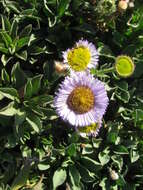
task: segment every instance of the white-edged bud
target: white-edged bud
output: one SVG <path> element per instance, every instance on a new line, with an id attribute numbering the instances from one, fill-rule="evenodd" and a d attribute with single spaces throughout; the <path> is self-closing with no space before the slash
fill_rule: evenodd
<path id="1" fill-rule="evenodd" d="M 55 69 L 58 74 L 61 74 L 66 72 L 67 70 L 67 66 L 61 62 L 57 61 L 55 61 Z"/>
<path id="2" fill-rule="evenodd" d="M 130 8 L 133 8 L 134 6 L 134 2 L 130 2 L 129 5 Z"/>
<path id="3" fill-rule="evenodd" d="M 118 173 L 114 170 L 110 169 L 109 173 L 110 171 L 110 176 L 113 181 L 114 179 L 114 181 L 119 179 L 119 177 Z"/>
<path id="4" fill-rule="evenodd" d="M 118 4 L 118 7 L 119 11 L 124 11 L 128 8 L 128 4 L 127 1 L 123 0 L 120 0 Z"/>
<path id="5" fill-rule="evenodd" d="M 131 1 L 129 0 L 124 0 L 128 3 Z"/>

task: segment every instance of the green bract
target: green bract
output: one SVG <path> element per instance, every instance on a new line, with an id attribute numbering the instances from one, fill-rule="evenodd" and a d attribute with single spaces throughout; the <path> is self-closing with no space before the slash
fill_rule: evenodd
<path id="1" fill-rule="evenodd" d="M 119 75 L 119 76 L 124 77 L 128 77 L 132 75 L 134 71 L 135 66 L 134 65 L 133 61 L 132 60 L 129 56 L 123 55 L 121 55 L 117 57 L 115 62 L 115 66 L 116 70 Z"/>

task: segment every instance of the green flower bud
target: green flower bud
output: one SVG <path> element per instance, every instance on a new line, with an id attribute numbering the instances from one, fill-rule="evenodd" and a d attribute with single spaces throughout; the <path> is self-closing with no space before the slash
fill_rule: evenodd
<path id="1" fill-rule="evenodd" d="M 115 66 L 116 72 L 117 72 L 119 76 L 127 78 L 125 77 L 127 77 L 131 76 L 133 73 L 135 68 L 134 64 L 132 60 L 129 56 L 123 55 L 121 55 L 117 57 L 115 61 Z"/>

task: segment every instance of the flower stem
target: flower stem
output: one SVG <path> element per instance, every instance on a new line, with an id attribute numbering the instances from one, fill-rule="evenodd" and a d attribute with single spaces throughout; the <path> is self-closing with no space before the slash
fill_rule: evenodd
<path id="1" fill-rule="evenodd" d="M 102 71 L 103 73 L 107 73 L 114 72 L 115 71 L 115 67 L 110 67 L 112 68 L 103 69 Z"/>
<path id="2" fill-rule="evenodd" d="M 105 54 L 99 53 L 99 56 L 102 56 L 113 59 L 114 61 L 116 58 L 116 57 L 111 55 L 107 55 Z"/>

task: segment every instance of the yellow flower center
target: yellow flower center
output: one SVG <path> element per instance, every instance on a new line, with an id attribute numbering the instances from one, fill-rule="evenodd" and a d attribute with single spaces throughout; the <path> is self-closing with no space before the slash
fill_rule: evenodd
<path id="1" fill-rule="evenodd" d="M 88 126 L 83 127 L 79 127 L 78 130 L 79 132 L 88 134 L 88 133 L 96 131 L 99 126 L 98 123 L 93 123 L 95 124 L 92 124 Z"/>
<path id="2" fill-rule="evenodd" d="M 80 47 L 75 48 L 68 52 L 67 58 L 68 62 L 68 63 L 71 67 L 73 70 L 78 71 L 82 71 L 86 69 L 88 64 L 89 64 L 91 58 L 91 54 L 88 48 L 86 48 L 82 46 Z"/>
<path id="3" fill-rule="evenodd" d="M 72 91 L 67 100 L 67 105 L 68 103 L 69 108 L 78 114 L 82 114 L 87 112 L 91 110 L 94 106 L 94 95 L 92 91 L 88 87 L 84 86 L 80 86 L 76 88 Z"/>

